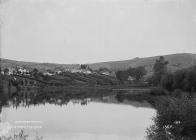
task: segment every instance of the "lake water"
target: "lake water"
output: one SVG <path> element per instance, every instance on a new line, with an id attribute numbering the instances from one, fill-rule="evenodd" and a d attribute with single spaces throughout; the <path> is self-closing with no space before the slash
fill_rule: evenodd
<path id="1" fill-rule="evenodd" d="M 80 99 L 75 99 L 71 98 L 65 103 L 61 103 L 63 102 L 62 98 L 60 99 L 56 99 L 54 104 L 52 97 L 48 100 L 52 102 L 49 102 L 44 99 L 40 104 L 37 103 L 33 105 L 26 102 L 30 101 L 27 97 L 25 101 L 20 102 L 17 106 L 12 103 L 7 104 L 11 104 L 2 108 L 1 114 L 2 118 L 1 127 L 3 128 L 1 134 L 8 132 L 7 136 L 18 132 L 20 127 L 27 127 L 23 130 L 31 137 L 36 135 L 43 136 L 43 140 L 141 140 L 145 139 L 146 133 L 146 128 L 152 124 L 152 118 L 155 114 L 155 110 L 151 108 L 147 102 L 127 101 L 119 102 L 112 96 L 102 96 L 100 97 L 91 97 Z"/>

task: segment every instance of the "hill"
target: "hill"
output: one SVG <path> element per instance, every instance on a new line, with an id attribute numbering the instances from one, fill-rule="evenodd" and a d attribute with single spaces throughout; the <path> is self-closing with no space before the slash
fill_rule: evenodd
<path id="1" fill-rule="evenodd" d="M 149 75 L 152 71 L 153 66 L 155 62 L 160 56 L 153 56 L 155 57 L 137 58 L 128 60 L 120 61 L 104 62 L 98 63 L 88 64 L 93 70 L 100 69 L 98 68 L 104 67 L 110 69 L 114 71 L 120 70 L 124 70 L 130 67 L 144 66 L 148 72 Z M 81 66 L 78 64 L 61 64 L 47 63 L 43 63 L 27 62 L 19 61 L 4 59 L 1 58 L 0 61 L 2 69 L 3 68 L 9 68 L 17 66 L 21 66 L 30 69 L 36 68 L 41 71 L 44 71 L 48 69 L 55 70 L 74 69 L 78 68 Z M 193 66 L 196 61 L 196 54 L 185 53 L 182 53 L 178 54 L 164 55 L 165 59 L 170 62 L 169 63 L 168 68 L 169 66 L 169 70 L 174 71 L 186 68 Z"/>
<path id="2" fill-rule="evenodd" d="M 63 64 L 49 63 L 45 63 L 29 62 L 20 61 L 5 59 L 1 58 L 0 61 L 1 68 L 10 68 L 18 66 L 24 67 L 31 70 L 35 68 L 36 68 L 40 71 L 45 71 L 49 69 L 53 70 L 57 70 L 72 69 L 78 68 L 81 66 L 78 64 Z"/>
<path id="3" fill-rule="evenodd" d="M 156 60 L 159 59 L 160 56 L 153 56 L 155 57 L 137 58 L 129 60 L 119 61 L 107 62 L 99 63 L 89 64 L 92 69 L 97 69 L 101 67 L 105 67 L 107 68 L 115 71 L 120 70 L 124 70 L 130 67 L 133 67 L 144 66 L 148 72 L 149 75 L 152 72 L 153 66 Z M 169 62 L 168 67 L 170 71 L 174 71 L 186 68 L 188 68 L 196 64 L 196 54 L 185 53 L 182 53 L 178 54 L 164 55 L 165 59 Z"/>

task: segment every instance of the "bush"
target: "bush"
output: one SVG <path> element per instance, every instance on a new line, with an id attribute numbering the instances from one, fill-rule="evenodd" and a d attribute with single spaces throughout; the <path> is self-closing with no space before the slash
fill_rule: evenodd
<path id="1" fill-rule="evenodd" d="M 147 129 L 147 139 L 150 140 L 192 140 L 196 139 L 196 98 L 191 98 L 185 97 L 179 98 L 169 97 L 165 97 L 160 100 L 163 102 L 159 102 L 156 106 L 157 111 L 157 115 L 154 119 L 154 125 L 153 125 Z"/>

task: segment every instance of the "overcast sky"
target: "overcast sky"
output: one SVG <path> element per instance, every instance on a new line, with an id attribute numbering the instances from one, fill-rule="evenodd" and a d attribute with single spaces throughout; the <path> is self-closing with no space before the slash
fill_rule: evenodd
<path id="1" fill-rule="evenodd" d="M 27 61 L 47 62 L 66 63 L 88 63 L 106 61 L 130 59 L 136 57 L 143 57 L 167 54 L 188 52 L 192 53 L 196 53 L 196 0 L 1 0 L 0 10 L 1 18 L 1 57 L 11 59 Z"/>

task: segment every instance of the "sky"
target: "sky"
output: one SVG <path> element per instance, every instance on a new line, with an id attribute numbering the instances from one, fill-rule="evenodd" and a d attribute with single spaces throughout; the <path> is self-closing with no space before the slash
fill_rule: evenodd
<path id="1" fill-rule="evenodd" d="M 1 57 L 4 58 L 24 61 L 43 62 L 62 63 L 66 64 L 75 63 L 89 63 L 131 59 L 137 57 L 144 57 L 169 54 L 178 53 L 196 53 L 196 0 L 0 0 L 0 4 L 1 42 Z"/>

